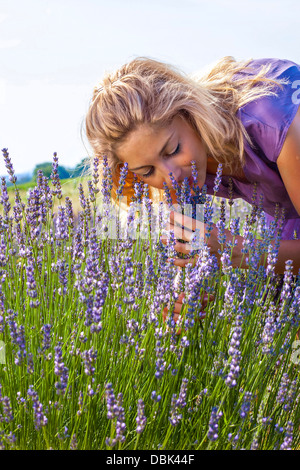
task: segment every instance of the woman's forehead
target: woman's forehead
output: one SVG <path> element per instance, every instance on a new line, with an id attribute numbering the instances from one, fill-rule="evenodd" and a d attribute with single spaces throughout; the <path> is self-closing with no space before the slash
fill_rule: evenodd
<path id="1" fill-rule="evenodd" d="M 147 124 L 142 124 L 129 134 L 125 140 L 117 146 L 116 151 L 118 158 L 122 161 L 129 163 L 129 159 L 132 160 L 136 158 L 140 158 L 142 156 L 152 158 L 155 154 L 160 152 L 162 145 L 164 145 L 166 139 L 172 131 L 171 126 L 160 128 Z"/>

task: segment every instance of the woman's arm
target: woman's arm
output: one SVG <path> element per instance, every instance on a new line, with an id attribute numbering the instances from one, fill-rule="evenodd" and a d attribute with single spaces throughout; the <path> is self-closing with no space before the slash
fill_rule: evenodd
<path id="1" fill-rule="evenodd" d="M 199 221 L 175 212 L 171 212 L 170 217 L 170 223 L 169 230 L 173 231 L 177 239 L 174 249 L 179 253 L 190 254 L 192 247 L 190 242 L 193 231 L 206 225 Z M 283 274 L 285 270 L 285 263 L 288 259 L 293 261 L 293 272 L 296 276 L 300 268 L 300 240 L 281 240 L 278 250 L 277 261 L 274 268 L 276 274 Z M 248 268 L 247 258 L 249 258 L 249 253 L 243 253 L 244 243 L 244 237 L 237 235 L 233 236 L 229 230 L 225 228 L 226 242 L 232 242 L 233 247 L 231 261 L 232 267 Z M 209 239 L 207 241 L 211 254 L 215 255 L 219 263 L 221 263 L 221 256 L 219 253 L 221 246 L 218 241 L 218 228 L 214 225 L 211 231 Z M 178 258 L 174 259 L 174 264 L 180 267 L 184 267 L 189 263 L 196 262 L 197 255 L 192 259 L 190 258 L 186 259 Z M 265 253 L 260 260 L 261 265 L 267 266 L 267 257 Z M 259 240 L 253 240 L 253 250 L 255 250 Z M 167 243 L 167 238 L 162 237 L 162 242 Z M 184 240 L 189 243 L 181 243 L 178 239 Z M 276 241 L 271 241 L 273 247 Z"/>
<path id="2" fill-rule="evenodd" d="M 282 178 L 283 182 L 293 204 L 300 217 L 300 107 L 299 107 L 295 117 L 289 128 L 286 138 L 281 151 L 278 157 L 277 162 L 278 169 Z"/>
<path id="3" fill-rule="evenodd" d="M 279 245 L 278 252 L 277 261 L 275 265 L 274 270 L 276 274 L 283 274 L 285 270 L 285 264 L 287 260 L 293 260 L 293 274 L 297 275 L 300 268 L 300 240 L 281 240 Z M 236 267 L 247 268 L 246 258 L 248 257 L 248 254 L 243 256 L 242 250 L 243 246 L 243 237 L 239 236 L 235 237 L 237 241 L 237 245 L 234 247 L 232 255 L 232 266 Z M 260 264 L 267 267 L 267 258 L 265 254 L 261 257 Z M 232 239 L 230 231 L 226 230 L 227 240 Z M 274 247 L 275 241 L 271 241 L 272 244 Z M 255 246 L 258 241 L 255 240 Z"/>
<path id="4" fill-rule="evenodd" d="M 290 126 L 283 146 L 277 161 L 279 171 L 286 189 L 296 210 L 300 217 L 300 106 Z M 300 240 L 282 240 L 280 243 L 277 262 L 275 266 L 275 272 L 279 274 L 284 273 L 285 267 L 285 263 L 288 259 L 293 261 L 293 273 L 297 275 L 300 268 Z M 247 268 L 246 260 L 247 256 L 242 254 L 243 242 L 243 237 L 237 235 L 235 239 L 237 243 L 233 250 L 231 264 L 235 267 Z M 217 230 L 215 226 L 212 231 L 208 243 L 211 248 L 211 253 L 215 254 L 220 262 L 218 238 Z M 191 248 L 185 244 L 177 242 L 175 248 L 178 252 L 188 254 Z M 192 261 L 178 258 L 173 263 L 182 267 Z M 191 219 L 186 227 L 191 230 L 195 230 L 195 221 Z M 186 239 L 177 226 L 177 238 Z M 231 240 L 232 236 L 230 230 L 225 231 L 227 241 Z M 176 216 L 176 223 L 182 223 L 180 216 Z M 261 265 L 266 265 L 265 256 L 261 260 Z"/>

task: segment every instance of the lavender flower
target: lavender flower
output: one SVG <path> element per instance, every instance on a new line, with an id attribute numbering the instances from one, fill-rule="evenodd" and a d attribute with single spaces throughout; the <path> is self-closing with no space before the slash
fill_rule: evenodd
<path id="1" fill-rule="evenodd" d="M 4 422 L 8 423 L 12 421 L 13 421 L 14 418 L 12 410 L 10 398 L 7 396 L 2 397 L 1 395 L 0 400 L 0 404 L 2 401 L 3 410 L 3 414 L 0 414 L 0 422 Z"/>
<path id="2" fill-rule="evenodd" d="M 30 300 L 30 305 L 33 309 L 34 308 L 38 307 L 40 303 L 38 299 L 37 298 L 37 286 L 34 274 L 35 274 L 35 272 L 34 259 L 32 254 L 32 250 L 30 250 L 28 258 L 27 257 L 28 261 L 26 268 L 27 280 L 26 284 L 27 286 L 27 294 L 30 299 L 37 299 L 35 300 Z"/>
<path id="3" fill-rule="evenodd" d="M 172 186 L 175 191 L 176 198 L 177 204 L 182 205 L 181 192 L 181 188 L 180 186 L 175 179 L 172 173 L 172 171 L 169 175 L 171 182 Z"/>
<path id="4" fill-rule="evenodd" d="M 295 380 L 291 382 L 289 378 L 287 373 L 283 373 L 278 392 L 276 397 L 276 401 L 280 404 L 284 404 L 284 410 L 287 411 L 291 410 L 295 399 L 297 387 L 297 381 Z"/>
<path id="5" fill-rule="evenodd" d="M 173 204 L 172 199 L 169 188 L 168 187 L 166 183 L 164 182 L 163 181 L 164 197 L 169 207 L 171 207 Z"/>
<path id="6" fill-rule="evenodd" d="M 33 407 L 34 415 L 35 426 L 36 430 L 40 430 L 42 427 L 47 425 L 48 420 L 44 412 L 42 403 L 39 400 L 38 393 L 34 390 L 32 385 L 30 385 L 27 393 L 30 398 L 31 398 Z"/>
<path id="7" fill-rule="evenodd" d="M 242 419 L 245 419 L 250 410 L 250 408 L 252 397 L 252 393 L 250 392 L 245 392 L 243 399 L 243 403 L 242 403 L 240 411 L 240 415 Z"/>
<path id="8" fill-rule="evenodd" d="M 147 419 L 145 415 L 145 407 L 144 403 L 142 399 L 139 399 L 138 402 L 137 412 L 137 416 L 136 420 L 137 424 L 136 432 L 139 434 L 140 434 L 144 431 L 147 421 Z"/>
<path id="9" fill-rule="evenodd" d="M 113 447 L 117 442 L 125 442 L 125 430 L 126 432 L 125 415 L 123 406 L 123 397 L 121 393 L 119 393 L 117 399 L 116 398 L 111 383 L 107 383 L 105 387 L 105 395 L 107 406 L 107 419 L 116 419 L 116 436 L 114 439 L 108 438 L 106 439 L 106 443 L 109 447 Z"/>
<path id="10" fill-rule="evenodd" d="M 225 382 L 227 386 L 231 388 L 236 386 L 240 371 L 240 367 L 241 355 L 240 346 L 242 331 L 242 327 L 243 319 L 241 315 L 237 315 L 231 337 L 229 350 L 228 352 L 231 357 L 231 361 L 229 367 L 229 372 L 226 378 Z"/>
<path id="11" fill-rule="evenodd" d="M 177 402 L 176 401 L 176 406 L 182 408 L 184 408 L 185 407 L 187 403 L 186 402 L 187 393 L 188 379 L 184 378 L 183 378 Z"/>
<path id="12" fill-rule="evenodd" d="M 58 171 L 58 159 L 56 151 L 53 155 L 52 170 L 52 172 L 50 176 L 53 186 L 57 189 L 55 189 L 51 191 L 53 195 L 56 195 L 58 199 L 61 199 L 62 197 L 61 185 L 59 176 Z"/>
<path id="13" fill-rule="evenodd" d="M 11 339 L 13 344 L 18 347 L 18 350 L 14 361 L 16 365 L 20 365 L 24 363 L 23 362 L 26 356 L 25 334 L 25 330 L 24 325 L 22 325 L 18 326 L 14 318 L 14 317 L 13 313 L 7 317 L 7 321 L 9 328 Z"/>
<path id="14" fill-rule="evenodd" d="M 95 371 L 95 363 L 97 356 L 97 352 L 96 350 L 95 352 L 93 347 L 90 348 L 92 349 L 83 351 L 81 355 L 84 362 L 84 371 L 86 375 L 90 376 L 94 375 Z"/>
<path id="15" fill-rule="evenodd" d="M 68 230 L 69 220 L 67 216 L 65 207 L 59 205 L 58 210 L 58 216 L 56 221 L 55 238 L 55 239 L 60 241 L 65 240 L 66 242 L 69 238 L 69 235 Z"/>
<path id="16" fill-rule="evenodd" d="M 293 285 L 292 287 L 293 277 L 293 261 L 291 260 L 287 260 L 285 264 L 285 270 L 284 274 L 283 287 L 281 291 L 280 300 L 283 301 L 287 299 L 290 299 L 292 295 L 292 291 Z"/>
<path id="17" fill-rule="evenodd" d="M 215 179 L 214 180 L 214 185 L 213 190 L 215 195 L 218 192 L 219 188 L 219 187 L 221 183 L 222 172 L 223 166 L 222 164 L 218 164 L 218 166 Z"/>
<path id="18" fill-rule="evenodd" d="M 152 391 L 151 394 L 151 399 L 156 402 L 162 401 L 161 400 L 161 395 L 157 394 L 157 392 L 156 391 Z"/>
<path id="19" fill-rule="evenodd" d="M 3 206 L 4 212 L 4 218 L 7 219 L 11 208 L 11 205 L 9 201 L 9 198 L 7 190 L 6 182 L 4 177 L 1 177 L 1 191 L 0 204 L 4 205 Z"/>
<path id="20" fill-rule="evenodd" d="M 181 185 L 181 203 L 183 206 L 192 203 L 192 198 L 191 189 L 189 183 L 189 181 L 187 177 L 185 177 Z"/>
<path id="21" fill-rule="evenodd" d="M 292 421 L 288 421 L 287 424 L 285 431 L 285 435 L 284 440 L 280 448 L 280 450 L 292 450 L 293 434 L 294 423 Z"/>
<path id="22" fill-rule="evenodd" d="M 117 190 L 116 191 L 117 196 L 119 196 L 119 198 L 122 194 L 128 172 L 128 164 L 126 161 L 122 166 L 120 172 L 119 185 Z"/>
<path id="23" fill-rule="evenodd" d="M 9 175 L 9 179 L 12 184 L 15 184 L 17 180 L 17 178 L 15 175 L 13 167 L 11 160 L 9 156 L 8 150 L 7 148 L 3 148 L 2 150 L 6 167 Z"/>
<path id="24" fill-rule="evenodd" d="M 276 327 L 276 323 L 275 312 L 276 308 L 274 304 L 274 302 L 270 302 L 269 308 L 267 309 L 264 326 L 261 339 L 262 345 L 262 352 L 265 354 L 273 354 L 274 350 L 274 348 L 272 344 L 277 329 Z"/>
<path id="25" fill-rule="evenodd" d="M 176 427 L 182 418 L 182 415 L 179 411 L 177 404 L 177 395 L 175 394 L 172 395 L 170 413 L 169 420 L 172 426 Z"/>
<path id="26" fill-rule="evenodd" d="M 59 379 L 55 384 L 56 391 L 58 395 L 64 395 L 66 391 L 68 382 L 68 369 L 64 364 L 63 360 L 62 359 L 62 351 L 61 346 L 59 343 L 55 348 L 54 370 L 55 375 L 57 375 Z"/>
<path id="27" fill-rule="evenodd" d="M 209 423 L 209 428 L 207 436 L 210 441 L 216 441 L 218 438 L 218 429 L 219 421 L 221 418 L 223 414 L 221 411 L 219 412 L 217 407 L 215 406 L 211 408 L 213 409 L 212 410 Z"/>
<path id="28" fill-rule="evenodd" d="M 164 356 L 165 348 L 164 349 L 161 345 L 161 340 L 159 339 L 157 339 L 156 344 L 156 369 L 155 376 L 157 379 L 161 379 L 165 370 L 166 366 L 166 362 L 163 357 Z"/>
<path id="29" fill-rule="evenodd" d="M 103 162 L 102 160 L 103 166 L 103 171 L 102 169 L 103 174 L 102 183 L 102 189 L 101 191 L 103 196 L 103 200 L 104 204 L 110 205 L 112 185 L 113 187 L 112 173 L 110 168 L 108 164 L 108 161 L 107 156 L 103 156 Z"/>

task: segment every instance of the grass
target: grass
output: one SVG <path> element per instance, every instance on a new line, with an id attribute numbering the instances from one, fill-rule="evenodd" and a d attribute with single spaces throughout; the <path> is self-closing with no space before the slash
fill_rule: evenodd
<path id="1" fill-rule="evenodd" d="M 2 205 L 0 259 L 0 339 L 4 352 L 0 366 L 0 446 L 4 449 L 90 449 L 159 450 L 254 449 L 269 450 L 299 447 L 299 365 L 293 355 L 299 320 L 300 293 L 299 278 L 291 278 L 288 263 L 284 281 L 284 297 L 275 297 L 275 277 L 258 267 L 250 250 L 247 255 L 251 262 L 248 270 L 218 266 L 205 247 L 199 253 L 198 266 L 185 268 L 178 279 L 178 269 L 166 261 L 172 248 L 163 246 L 158 240 L 122 237 L 113 241 L 107 237 L 108 220 L 99 209 L 100 193 L 90 194 L 86 179 L 61 181 L 63 197 L 51 196 L 51 205 L 47 201 L 45 189 L 33 197 L 30 183 L 7 189 L 10 200 L 14 205 L 14 191 L 19 191 L 25 206 L 17 221 L 4 203 L 5 191 L 2 185 Z M 226 224 L 239 215 L 242 234 L 249 206 L 238 201 L 232 206 L 226 206 Z M 181 335 L 171 316 L 176 296 L 182 291 L 186 292 L 186 303 L 182 312 Z M 267 251 L 268 245 L 262 235 L 263 219 L 259 218 L 249 229 L 265 243 L 261 248 Z M 202 297 L 205 291 L 216 296 L 205 308 L 206 318 L 199 321 Z M 207 201 L 213 205 L 215 221 L 220 217 L 219 199 Z M 170 315 L 165 323 L 162 319 L 162 310 L 167 305 Z M 73 213 L 68 212 L 66 196 L 72 199 Z M 84 185 L 84 198 L 77 193 L 80 182 Z"/>

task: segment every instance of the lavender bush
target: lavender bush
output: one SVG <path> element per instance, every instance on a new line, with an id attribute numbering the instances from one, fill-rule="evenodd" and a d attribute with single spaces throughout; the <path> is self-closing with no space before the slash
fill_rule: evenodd
<path id="1" fill-rule="evenodd" d="M 299 445 L 299 363 L 295 348 L 299 326 L 300 288 L 299 276 L 291 276 L 291 262 L 287 262 L 281 293 L 277 293 L 274 266 L 280 233 L 280 213 L 273 226 L 267 228 L 259 205 L 252 210 L 236 201 L 221 201 L 195 188 L 193 203 L 204 203 L 206 225 L 217 224 L 222 250 L 220 267 L 205 244 L 199 251 L 197 264 L 179 271 L 169 260 L 174 254 L 172 235 L 167 246 L 151 236 L 151 229 L 140 226 L 140 233 L 148 233 L 149 237 L 130 237 L 130 227 L 141 215 L 132 204 L 125 221 L 117 218 L 115 239 L 107 236 L 113 216 L 110 209 L 111 173 L 104 158 L 105 179 L 100 186 L 96 161 L 87 193 L 79 184 L 80 211 L 75 215 L 70 197 L 63 202 L 63 193 L 57 173 L 57 155 L 53 161 L 52 184 L 39 171 L 36 187 L 29 192 L 26 203 L 21 200 L 12 164 L 7 149 L 2 149 L 10 180 L 15 186 L 15 204 L 11 207 L 4 178 L 1 183 L 0 250 L 0 345 L 6 353 L 0 356 L 0 448 L 5 449 L 254 449 L 297 449 Z M 245 237 L 244 256 L 248 258 L 249 270 L 231 267 L 232 246 L 223 235 L 225 226 L 235 235 L 241 234 Z M 141 201 L 149 218 L 153 210 L 146 186 L 135 184 L 135 201 Z M 182 317 L 176 325 L 171 315 L 175 300 L 181 291 L 186 293 Z M 186 184 L 176 189 L 181 202 L 192 200 Z M 201 302 L 205 291 L 214 295 L 203 312 Z M 258 259 L 264 253 L 268 267 L 258 267 Z M 166 306 L 171 314 L 164 323 L 161 313 Z M 122 196 L 124 181 L 120 179 L 119 201 Z M 261 241 L 254 250 L 255 238 Z"/>

